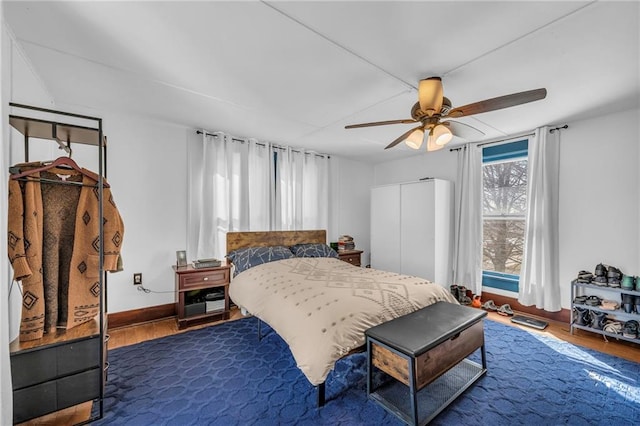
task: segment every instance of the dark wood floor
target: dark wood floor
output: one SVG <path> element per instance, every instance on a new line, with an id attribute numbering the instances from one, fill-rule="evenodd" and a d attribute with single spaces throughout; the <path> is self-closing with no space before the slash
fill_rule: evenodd
<path id="1" fill-rule="evenodd" d="M 555 337 L 573 344 L 617 356 L 640 364 L 640 338 L 637 344 L 630 342 L 610 339 L 606 342 L 602 335 L 577 329 L 572 336 L 568 324 L 549 320 L 549 326 L 544 330 L 538 330 L 512 323 L 509 318 L 490 312 L 488 315 L 488 319 L 529 331 Z M 191 330 L 212 325 L 208 324 L 194 327 L 185 330 L 178 330 L 175 317 L 162 320 L 109 330 L 109 349 L 112 349 Z M 81 422 L 90 416 L 91 406 L 90 402 L 20 424 L 21 426 L 32 425 L 67 425 Z M 242 317 L 239 311 L 233 309 L 229 321 L 237 320 Z"/>

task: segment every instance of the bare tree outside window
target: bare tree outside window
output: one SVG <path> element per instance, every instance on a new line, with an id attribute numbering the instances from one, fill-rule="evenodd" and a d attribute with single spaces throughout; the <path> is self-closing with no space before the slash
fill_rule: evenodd
<path id="1" fill-rule="evenodd" d="M 483 164 L 483 270 L 519 275 L 522 261 L 525 225 L 527 178 L 527 159 L 521 159 L 502 162 Z"/>

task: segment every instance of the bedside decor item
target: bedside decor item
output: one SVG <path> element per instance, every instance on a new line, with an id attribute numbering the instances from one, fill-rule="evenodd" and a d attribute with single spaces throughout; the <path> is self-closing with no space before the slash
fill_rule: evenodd
<path id="1" fill-rule="evenodd" d="M 355 243 L 353 237 L 349 235 L 343 235 L 339 237 L 338 242 L 338 250 L 354 250 L 355 248 Z"/>
<path id="2" fill-rule="evenodd" d="M 208 259 L 200 259 L 193 262 L 193 267 L 197 269 L 219 267 L 221 264 L 221 260 L 215 259 L 216 258 L 212 258 Z"/>
<path id="3" fill-rule="evenodd" d="M 186 251 L 176 251 L 176 255 L 177 259 L 176 264 L 177 267 L 183 267 L 187 265 L 186 255 Z"/>

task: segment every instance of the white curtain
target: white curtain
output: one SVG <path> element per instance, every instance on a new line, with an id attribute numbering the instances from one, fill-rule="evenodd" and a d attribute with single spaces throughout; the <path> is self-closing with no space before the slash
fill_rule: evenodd
<path id="1" fill-rule="evenodd" d="M 301 229 L 327 229 L 329 220 L 329 181 L 330 157 L 311 152 L 306 152 L 304 158 L 302 213 L 303 217 Z"/>
<path id="2" fill-rule="evenodd" d="M 482 163 L 481 148 L 475 145 L 469 144 L 458 150 L 458 167 L 455 191 L 456 195 L 455 228 L 454 261 L 454 284 L 465 286 L 475 294 L 480 295 L 482 291 L 482 191 Z"/>
<path id="3" fill-rule="evenodd" d="M 291 230 L 302 229 L 302 203 L 303 189 L 302 180 L 304 164 L 304 153 L 285 147 L 275 147 L 274 150 L 276 156 L 275 167 L 275 206 L 272 225 L 275 230 Z"/>
<path id="4" fill-rule="evenodd" d="M 202 132 L 202 136 L 190 135 L 188 157 L 188 239 L 187 244 L 188 260 L 211 257 L 222 258 L 226 255 L 226 233 L 230 231 L 249 231 L 327 229 L 329 207 L 329 156 L 287 147 L 279 147 L 252 139 L 238 139 L 221 132 L 210 134 Z"/>
<path id="5" fill-rule="evenodd" d="M 284 147 L 278 147 L 273 149 L 276 153 L 275 190 L 275 208 L 273 214 L 273 229 L 284 230 L 327 229 L 328 225 L 329 181 L 329 157 L 312 152 Z"/>
<path id="6" fill-rule="evenodd" d="M 235 139 L 224 133 L 207 134 L 203 132 L 200 143 L 190 148 L 189 159 L 189 260 L 212 257 L 223 258 L 226 253 L 226 232 L 231 231 L 263 231 L 270 230 L 270 196 L 272 163 L 270 145 L 252 139 L 244 140 Z"/>
<path id="7" fill-rule="evenodd" d="M 519 295 L 518 300 L 522 305 L 529 306 L 534 305 L 538 308 L 548 311 L 557 311 L 561 309 L 559 276 L 558 219 L 559 189 L 559 162 L 560 150 L 559 131 L 551 134 L 548 127 L 537 128 L 533 138 L 529 140 L 528 155 L 528 174 L 527 205 L 524 252 L 519 284 Z"/>

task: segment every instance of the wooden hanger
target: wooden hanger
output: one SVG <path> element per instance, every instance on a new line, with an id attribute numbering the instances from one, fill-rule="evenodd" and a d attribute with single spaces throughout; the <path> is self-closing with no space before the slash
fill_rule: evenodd
<path id="1" fill-rule="evenodd" d="M 25 171 L 21 173 L 11 175 L 11 179 L 15 179 L 24 178 L 29 176 L 33 174 L 39 173 L 56 167 L 65 166 L 77 171 L 82 174 L 97 182 L 99 181 L 99 176 L 93 172 L 83 168 L 79 167 L 75 161 L 69 157 L 62 156 L 58 158 L 49 164 L 41 167 Z M 111 186 L 103 180 L 103 187 L 109 188 Z"/>

